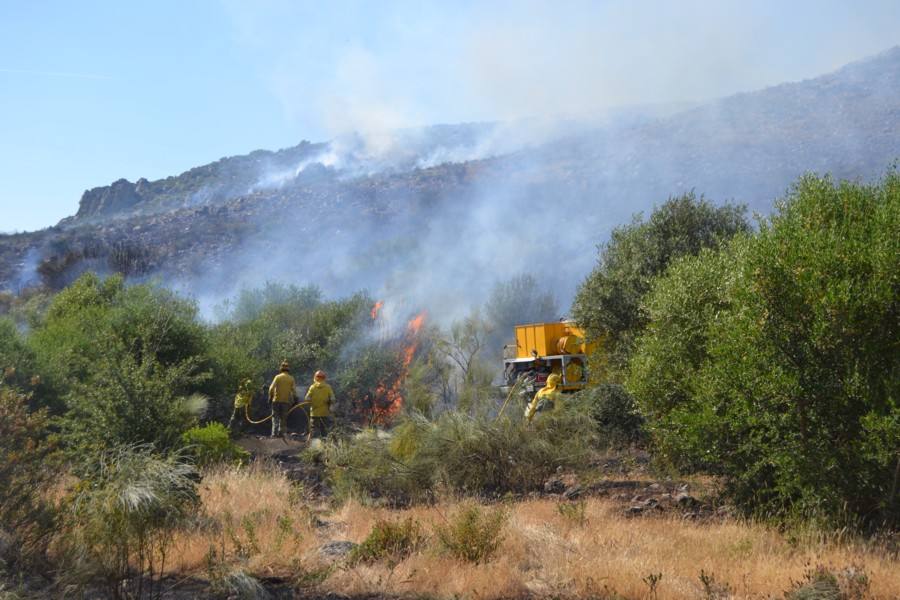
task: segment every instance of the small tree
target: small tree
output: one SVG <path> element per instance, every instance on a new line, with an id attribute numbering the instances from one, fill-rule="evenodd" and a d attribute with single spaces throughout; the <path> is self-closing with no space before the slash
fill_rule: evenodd
<path id="1" fill-rule="evenodd" d="M 695 255 L 703 248 L 716 248 L 736 234 L 750 230 L 744 215 L 745 207 L 727 204 L 717 208 L 692 192 L 668 201 L 654 210 L 647 222 L 637 215 L 631 224 L 614 230 L 609 241 L 600 247 L 597 265 L 578 290 L 572 309 L 574 318 L 587 330 L 589 336 L 606 340 L 604 351 L 609 353 L 611 373 L 603 374 L 608 378 L 624 368 L 634 339 L 647 324 L 647 316 L 640 311 L 640 305 L 654 278 L 665 271 L 672 259 L 685 255 Z"/>
<path id="2" fill-rule="evenodd" d="M 758 234 L 718 255 L 711 252 L 678 262 L 655 286 L 647 302 L 651 322 L 632 359 L 629 385 L 650 420 L 655 436 L 675 462 L 683 467 L 715 469 L 725 475 L 731 497 L 748 510 L 772 515 L 796 512 L 837 520 L 861 520 L 871 523 L 895 522 L 899 515 L 897 491 L 900 449 L 900 299 L 900 175 L 891 172 L 880 184 L 870 186 L 811 176 L 803 177 Z"/>

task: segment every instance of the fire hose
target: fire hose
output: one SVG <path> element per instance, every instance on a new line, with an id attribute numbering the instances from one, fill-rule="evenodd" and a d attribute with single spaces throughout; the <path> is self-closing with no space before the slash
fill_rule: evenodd
<path id="1" fill-rule="evenodd" d="M 254 420 L 250 418 L 249 413 L 249 403 L 245 407 L 245 417 L 248 422 L 252 424 L 261 424 L 266 422 L 273 418 L 271 414 L 260 420 Z M 293 406 L 285 415 L 285 419 L 295 410 L 301 407 L 312 404 L 310 402 L 304 401 Z"/>

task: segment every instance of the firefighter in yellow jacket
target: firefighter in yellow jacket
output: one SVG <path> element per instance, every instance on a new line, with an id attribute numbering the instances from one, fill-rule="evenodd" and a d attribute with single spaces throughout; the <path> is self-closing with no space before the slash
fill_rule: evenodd
<path id="1" fill-rule="evenodd" d="M 234 432 L 236 427 L 238 431 L 243 430 L 243 423 L 244 419 L 242 414 L 251 403 L 253 396 L 253 380 L 248 378 L 241 381 L 234 399 L 233 411 L 228 424 L 229 431 Z"/>
<path id="2" fill-rule="evenodd" d="M 269 388 L 269 398 L 272 404 L 272 437 L 279 437 L 287 431 L 286 418 L 292 404 L 296 398 L 296 391 L 295 380 L 290 374 L 290 368 L 288 363 L 285 361 L 281 363 L 280 371 L 273 380 Z"/>
<path id="3" fill-rule="evenodd" d="M 552 373 L 547 379 L 545 387 L 540 389 L 526 408 L 525 415 L 526 420 L 530 423 L 537 412 L 549 411 L 554 413 L 561 411 L 563 402 L 561 390 L 559 385 L 561 380 L 560 374 Z"/>
<path id="4" fill-rule="evenodd" d="M 305 397 L 305 400 L 310 403 L 310 431 L 318 437 L 323 438 L 327 436 L 331 423 L 331 407 L 335 400 L 335 396 L 331 387 L 326 381 L 327 376 L 325 372 L 318 370 L 314 376 L 314 382 L 309 388 Z"/>

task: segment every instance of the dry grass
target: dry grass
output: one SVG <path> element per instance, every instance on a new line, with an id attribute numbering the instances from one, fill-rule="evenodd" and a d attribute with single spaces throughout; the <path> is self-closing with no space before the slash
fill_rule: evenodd
<path id="1" fill-rule="evenodd" d="M 352 594 L 382 593 L 444 597 L 491 598 L 524 596 L 603 596 L 611 591 L 629 599 L 650 598 L 647 576 L 662 573 L 656 596 L 659 600 L 705 598 L 699 577 L 702 570 L 730 589 L 732 598 L 779 598 L 813 566 L 821 564 L 838 570 L 852 565 L 863 569 L 871 579 L 870 597 L 884 600 L 900 598 L 900 560 L 853 542 L 811 541 L 798 545 L 766 526 L 733 522 L 700 524 L 673 518 L 624 518 L 614 502 L 590 498 L 586 503 L 584 525 L 560 515 L 555 501 L 535 500 L 508 505 L 510 517 L 498 557 L 485 565 L 463 564 L 438 553 L 433 542 L 392 568 L 387 564 L 346 566 L 320 556 L 317 550 L 323 543 L 336 540 L 362 541 L 378 519 L 417 519 L 428 533 L 453 510 L 452 503 L 401 510 L 377 509 L 350 502 L 327 516 L 328 527 L 310 527 L 309 506 L 292 495 L 290 484 L 281 476 L 263 467 L 222 471 L 206 476 L 201 494 L 210 522 L 180 539 L 176 552 L 180 572 L 201 572 L 210 545 L 224 545 L 229 560 L 260 576 L 280 575 L 292 577 L 336 566 L 321 584 L 323 590 Z M 238 558 L 239 545 L 226 532 L 229 523 L 239 523 L 246 517 L 256 522 L 258 551 Z M 290 515 L 295 534 L 288 539 L 279 533 L 278 516 Z"/>

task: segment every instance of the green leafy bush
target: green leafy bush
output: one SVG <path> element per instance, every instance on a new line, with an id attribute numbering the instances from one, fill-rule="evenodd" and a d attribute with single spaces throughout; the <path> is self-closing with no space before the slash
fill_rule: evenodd
<path id="1" fill-rule="evenodd" d="M 502 509 L 490 509 L 481 507 L 473 503 L 461 505 L 449 518 L 444 525 L 435 527 L 434 533 L 440 549 L 459 560 L 479 564 L 487 563 L 498 550 L 504 540 L 503 531 L 508 519 L 507 513 Z"/>
<path id="2" fill-rule="evenodd" d="M 51 404 L 57 399 L 63 400 L 68 411 L 60 423 L 72 454 L 78 456 L 120 444 L 151 443 L 162 449 L 179 444 L 181 434 L 195 423 L 196 413 L 185 399 L 195 392 L 201 391 L 210 374 L 205 371 L 206 332 L 197 319 L 196 306 L 163 289 L 148 285 L 125 286 L 120 276 L 101 280 L 93 274 L 86 274 L 55 297 L 42 321 L 28 337 L 28 343 L 45 378 L 47 402 Z"/>
<path id="3" fill-rule="evenodd" d="M 380 561 L 387 561 L 393 564 L 398 563 L 413 553 L 424 544 L 425 538 L 419 522 L 410 517 L 402 521 L 396 522 L 380 520 L 375 523 L 371 531 L 364 541 L 352 550 L 347 559 L 350 564 L 363 563 L 372 563 Z"/>
<path id="4" fill-rule="evenodd" d="M 250 455 L 232 441 L 228 429 L 220 423 L 214 422 L 201 426 L 191 428 L 182 435 L 182 441 L 186 446 L 186 450 L 194 457 L 198 467 L 207 467 L 223 463 L 239 464 L 247 461 Z"/>
<path id="5" fill-rule="evenodd" d="M 648 322 L 639 306 L 654 277 L 664 272 L 671 261 L 680 256 L 697 254 L 702 248 L 717 248 L 737 233 L 750 231 L 744 215 L 745 207 L 732 205 L 714 206 L 703 198 L 698 199 L 693 192 L 669 200 L 654 210 L 646 222 L 637 215 L 631 224 L 615 228 L 609 241 L 600 248 L 597 265 L 579 289 L 572 307 L 574 318 L 586 329 L 589 336 L 604 339 L 604 346 L 611 372 L 598 374 L 605 380 L 625 366 L 634 339 Z"/>
<path id="6" fill-rule="evenodd" d="M 109 598 L 159 598 L 161 593 L 161 581 L 173 535 L 195 511 L 198 500 L 194 467 L 177 455 L 163 456 L 155 454 L 150 446 L 126 446 L 103 452 L 99 461 L 91 463 L 84 468 L 85 477 L 68 502 L 64 543 L 67 562 L 65 576 L 74 586 L 104 585 Z"/>
<path id="7" fill-rule="evenodd" d="M 591 417 L 597 425 L 601 438 L 609 444 L 640 442 L 644 439 L 644 419 L 632 397 L 621 384 L 601 384 L 589 387 L 577 394 L 578 400 L 587 406 Z"/>
<path id="8" fill-rule="evenodd" d="M 649 419 L 651 429 L 663 452 L 684 469 L 702 468 L 724 473 L 729 495 L 747 510 L 763 514 L 817 516 L 836 522 L 896 523 L 899 516 L 896 477 L 900 464 L 900 355 L 896 345 L 900 335 L 900 236 L 900 175 L 891 172 L 880 184 L 870 186 L 809 176 L 801 179 L 770 220 L 761 223 L 759 233 L 745 241 L 739 240 L 721 254 L 708 253 L 678 262 L 655 286 L 646 303 L 651 322 L 634 355 L 628 386 Z"/>

